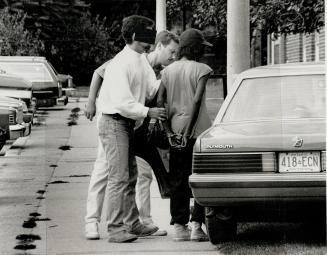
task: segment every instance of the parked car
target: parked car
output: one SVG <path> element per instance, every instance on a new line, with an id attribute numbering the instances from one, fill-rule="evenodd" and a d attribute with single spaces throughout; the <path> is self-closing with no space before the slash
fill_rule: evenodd
<path id="1" fill-rule="evenodd" d="M 22 101 L 15 99 L 7 97 L 1 97 L 0 95 L 0 107 L 5 109 L 9 109 L 13 111 L 9 117 L 10 130 L 9 139 L 12 140 L 19 138 L 19 137 L 28 136 L 31 132 L 32 119 L 27 117 L 29 117 L 29 115 L 24 117 L 24 113 L 27 109 L 27 108 L 26 104 Z M 24 120 L 25 117 L 25 122 Z"/>
<path id="2" fill-rule="evenodd" d="M 237 222 L 244 221 L 296 221 L 317 220 L 326 223 L 326 154 L 325 67 L 323 63 L 302 64 L 298 63 L 266 66 L 248 70 L 239 75 L 220 109 L 212 127 L 198 137 L 193 153 L 193 172 L 189 179 L 190 185 L 195 199 L 202 205 L 206 207 L 206 224 L 210 241 L 215 244 L 219 242 L 232 239 L 236 234 Z"/>
<path id="3" fill-rule="evenodd" d="M 28 81 L 23 78 L 18 76 L 0 72 L 0 92 L 1 96 L 9 97 L 17 99 L 24 101 L 27 107 L 27 112 L 29 112 L 33 114 L 35 113 L 36 102 L 36 98 L 33 97 L 32 86 L 31 82 Z"/>
<path id="4" fill-rule="evenodd" d="M 62 83 L 45 57 L 37 57 L 15 56 L 0 56 L 0 69 L 12 74 L 24 77 L 24 78 L 32 83 L 33 95 L 36 99 L 36 103 L 37 107 L 59 105 L 65 105 L 69 102 L 67 96 L 62 95 Z"/>
<path id="5" fill-rule="evenodd" d="M 11 110 L 7 108 L 1 108 L 0 106 L 0 150 L 8 139 L 10 138 L 10 131 L 9 124 L 10 116 L 14 110 Z"/>

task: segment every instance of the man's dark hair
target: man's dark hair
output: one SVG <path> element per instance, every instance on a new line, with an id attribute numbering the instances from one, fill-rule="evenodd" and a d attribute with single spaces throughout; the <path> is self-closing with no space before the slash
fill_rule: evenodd
<path id="1" fill-rule="evenodd" d="M 185 57 L 189 60 L 199 61 L 203 55 L 204 53 L 204 46 L 201 44 L 191 44 L 193 45 L 183 46 L 185 47 L 180 47 L 178 53 L 178 59 L 182 59 L 180 58 Z"/>
<path id="2" fill-rule="evenodd" d="M 137 15 L 133 15 L 123 19 L 122 30 L 122 35 L 126 44 L 131 44 L 133 41 L 133 34 L 140 29 L 153 28 L 155 24 L 154 21 L 146 17 L 141 16 Z"/>
<path id="3" fill-rule="evenodd" d="M 177 35 L 169 31 L 165 30 L 164 30 L 162 31 L 161 31 L 157 34 L 155 42 L 155 47 L 159 42 L 161 43 L 165 46 L 166 46 L 172 41 L 176 42 L 177 44 L 179 43 L 179 39 Z"/>

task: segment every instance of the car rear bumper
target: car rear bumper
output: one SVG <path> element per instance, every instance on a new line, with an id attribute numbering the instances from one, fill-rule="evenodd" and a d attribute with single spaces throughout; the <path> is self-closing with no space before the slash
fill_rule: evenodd
<path id="1" fill-rule="evenodd" d="M 232 206 L 244 204 L 274 203 L 279 201 L 284 202 L 297 202 L 301 203 L 306 201 L 311 202 L 315 201 L 320 202 L 326 201 L 326 172 L 320 173 L 304 173 L 282 174 L 275 173 L 239 174 L 192 174 L 189 179 L 190 186 L 197 202 L 204 206 Z"/>
<path id="2" fill-rule="evenodd" d="M 25 135 L 26 128 L 25 126 L 20 124 L 15 124 L 17 125 L 11 125 L 9 126 L 10 130 L 10 140 L 14 140 L 19 138 L 20 137 L 26 136 Z"/>

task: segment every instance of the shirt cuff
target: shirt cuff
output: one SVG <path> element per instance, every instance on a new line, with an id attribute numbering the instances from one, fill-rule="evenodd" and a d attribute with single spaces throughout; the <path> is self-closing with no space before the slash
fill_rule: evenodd
<path id="1" fill-rule="evenodd" d="M 150 108 L 145 106 L 143 110 L 143 116 L 144 118 L 147 117 L 149 109 Z"/>

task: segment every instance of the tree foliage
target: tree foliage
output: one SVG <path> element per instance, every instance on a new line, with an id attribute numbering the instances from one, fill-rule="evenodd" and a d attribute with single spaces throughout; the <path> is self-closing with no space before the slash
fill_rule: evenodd
<path id="1" fill-rule="evenodd" d="M 84 81 L 90 81 L 90 78 L 95 68 L 114 56 L 121 48 L 115 44 L 115 40 L 111 37 L 109 28 L 106 25 L 106 19 L 104 18 L 94 17 L 88 12 L 67 26 L 67 33 L 61 38 L 52 41 L 51 56 L 49 59 L 51 59 L 54 65 L 64 67 L 73 75 L 75 83 L 86 85 Z"/>
<path id="2" fill-rule="evenodd" d="M 44 44 L 39 38 L 39 31 L 34 33 L 25 29 L 25 23 L 26 15 L 21 12 L 18 12 L 14 14 L 10 13 L 8 8 L 0 9 L 0 55 L 39 55 L 44 48 Z"/>
<path id="3" fill-rule="evenodd" d="M 44 46 L 41 52 L 37 52 L 46 57 L 55 67 L 59 72 L 72 74 L 74 78 L 74 83 L 86 85 L 90 80 L 93 70 L 98 66 L 116 54 L 119 49 L 115 43 L 117 38 L 111 38 L 111 31 L 114 30 L 116 25 L 108 26 L 105 18 L 93 17 L 90 12 L 90 5 L 81 0 L 58 0 L 54 1 L 50 0 L 31 0 L 27 1 L 13 0 L 0 0 L 0 8 L 5 5 L 9 10 L 9 14 L 14 16 L 19 13 L 24 12 L 25 28 L 32 33 L 38 33 L 38 39 Z M 14 52 L 10 55 L 19 55 L 19 52 Z M 33 51 L 28 55 L 36 55 Z"/>
<path id="4" fill-rule="evenodd" d="M 251 28 L 254 30 L 258 29 L 266 32 L 267 33 L 287 33 L 285 34 L 294 33 L 306 32 L 309 33 L 318 30 L 324 25 L 324 0 L 250 0 L 250 14 Z M 185 1 L 181 0 L 167 0 L 167 7 L 168 19 L 173 19 L 180 16 L 182 11 L 189 10 L 192 14 L 190 23 L 194 27 L 203 28 L 207 26 L 212 26 L 216 27 L 217 35 L 219 37 L 226 37 L 226 33 L 227 21 L 226 17 L 227 9 L 227 0 L 189 0 Z"/>
<path id="5" fill-rule="evenodd" d="M 258 29 L 267 31 L 269 33 L 275 33 L 279 34 L 282 33 L 286 34 L 295 33 L 310 33 L 315 31 L 319 31 L 320 28 L 324 26 L 324 0 L 251 0 L 251 23 Z"/>

